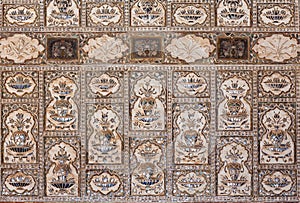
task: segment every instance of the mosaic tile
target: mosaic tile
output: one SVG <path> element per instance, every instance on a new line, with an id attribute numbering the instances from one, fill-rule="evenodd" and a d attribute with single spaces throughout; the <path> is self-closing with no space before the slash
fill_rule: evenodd
<path id="1" fill-rule="evenodd" d="M 165 154 L 164 150 L 165 140 L 161 138 L 155 138 L 150 140 L 136 140 L 132 139 L 131 142 L 132 154 L 133 158 L 132 162 L 131 185 L 131 195 L 144 195 L 146 196 L 151 195 L 155 196 L 160 195 L 165 195 L 165 166 L 163 166 L 164 161 L 163 156 Z"/>
<path id="2" fill-rule="evenodd" d="M 124 24 L 124 13 L 122 8 L 124 7 L 124 3 L 112 3 L 108 1 L 109 2 L 99 3 L 88 3 L 87 10 L 88 15 L 87 16 L 87 24 L 90 26 L 107 26 L 111 27 L 118 26 L 123 26 Z"/>
<path id="3" fill-rule="evenodd" d="M 218 182 L 217 195 L 236 196 L 250 196 L 252 192 L 252 177 L 251 173 L 252 169 L 252 165 L 251 150 L 252 142 L 250 137 L 225 137 L 218 139 L 217 146 L 217 176 Z"/>
<path id="4" fill-rule="evenodd" d="M 281 164 L 293 164 L 295 160 L 295 145 L 294 141 L 295 137 L 295 103 L 268 103 L 270 104 L 263 103 L 259 103 L 259 114 L 262 115 L 259 119 L 260 123 L 259 131 L 260 139 L 260 164 L 270 164 L 274 163 Z"/>
<path id="5" fill-rule="evenodd" d="M 79 192 L 78 184 L 79 184 L 79 157 L 79 152 L 78 152 L 80 144 L 77 138 L 57 138 L 47 138 L 45 141 L 45 156 L 47 161 L 45 166 L 46 172 L 45 176 L 46 184 L 46 196 L 78 196 Z"/>
<path id="6" fill-rule="evenodd" d="M 102 104 L 92 105 L 88 104 L 87 109 L 88 113 L 87 114 L 89 122 L 87 131 L 88 139 L 88 163 L 105 165 L 106 164 L 122 164 L 123 135 L 122 123 L 123 113 L 123 108 L 122 104 Z"/>
<path id="7" fill-rule="evenodd" d="M 14 98 L 37 98 L 39 97 L 38 86 L 38 81 L 39 73 L 36 71 L 29 71 L 16 73 L 12 71 L 8 72 L 9 71 L 5 72 L 2 72 L 3 81 L 4 83 L 4 87 L 2 91 L 2 97 L 7 99 Z"/>
<path id="8" fill-rule="evenodd" d="M 48 100 L 45 110 L 45 130 L 78 130 L 78 104 L 76 104 L 76 98 L 78 98 L 78 94 L 75 93 L 80 90 L 79 89 L 77 82 L 78 76 L 76 72 L 59 73 L 55 72 L 48 72 L 45 79 L 47 83 L 46 90 L 47 91 L 46 100 Z"/>
<path id="9" fill-rule="evenodd" d="M 87 194 L 96 198 L 98 195 L 107 196 L 119 197 L 124 195 L 124 188 L 123 181 L 124 183 L 124 178 L 121 172 L 122 171 L 116 171 L 105 169 L 101 170 L 94 170 L 88 171 L 88 181 L 89 179 L 88 185 L 89 189 L 87 190 Z"/>
<path id="10" fill-rule="evenodd" d="M 80 9 L 81 1 L 79 0 L 46 0 L 45 3 L 46 11 L 45 22 L 46 26 L 79 26 L 80 22 Z"/>
<path id="11" fill-rule="evenodd" d="M 21 5 L 15 4 L 4 4 L 3 7 L 4 22 L 4 26 L 39 26 L 39 20 L 40 16 L 39 11 L 39 5 L 37 4 L 31 4 L 25 5 L 19 4 Z"/>
<path id="12" fill-rule="evenodd" d="M 7 104 L 2 106 L 2 113 L 4 121 L 2 124 L 3 145 L 3 152 L 2 157 L 3 163 L 37 163 L 37 155 L 38 133 L 37 117 L 38 111 L 38 106 L 34 104 L 27 103 L 27 104 L 16 104 Z"/>
<path id="13" fill-rule="evenodd" d="M 225 71 L 219 73 L 220 81 L 218 84 L 220 90 L 218 92 L 220 97 L 220 101 L 218 105 L 218 130 L 251 130 L 252 123 L 251 119 L 252 115 L 252 109 L 251 105 L 252 95 L 251 93 L 252 89 L 252 75 L 250 71 L 237 72 L 233 71 Z"/>
<path id="14" fill-rule="evenodd" d="M 271 196 L 283 195 L 290 196 L 296 195 L 296 189 L 295 184 L 296 176 L 295 171 L 291 170 L 263 170 L 259 172 L 260 182 L 260 195 Z"/>
<path id="15" fill-rule="evenodd" d="M 7 169 L 3 169 L 2 176 L 2 182 L 4 183 L 2 189 L 2 195 L 7 196 L 15 195 L 18 196 L 36 196 L 39 194 L 38 187 L 38 171 L 29 169 L 18 170 L 6 168 Z"/>
<path id="16" fill-rule="evenodd" d="M 0 0 L 0 188 L 0 202 L 124 202 L 128 203 L 151 202 L 169 203 L 174 202 L 223 202 L 299 202 L 300 194 L 300 143 L 299 131 L 300 105 L 300 70 L 300 28 L 299 1 L 292 0 L 84 0 Z"/>
<path id="17" fill-rule="evenodd" d="M 131 100 L 134 102 L 131 102 L 131 130 L 165 130 L 166 125 L 165 94 L 165 86 L 164 81 L 167 73 L 161 72 L 148 73 L 144 72 L 131 72 L 131 78 L 133 86 L 131 89 Z"/>

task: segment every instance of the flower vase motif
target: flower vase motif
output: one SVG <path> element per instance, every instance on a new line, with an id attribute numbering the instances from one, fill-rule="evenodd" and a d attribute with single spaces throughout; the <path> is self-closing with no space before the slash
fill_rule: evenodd
<path id="1" fill-rule="evenodd" d="M 176 138 L 175 143 L 175 164 L 208 164 L 208 143 L 206 138 L 202 132 L 207 122 L 204 114 L 200 112 L 193 109 L 189 109 L 181 112 L 177 118 L 175 123 L 179 126 L 180 131 Z"/>
<path id="2" fill-rule="evenodd" d="M 57 78 L 51 82 L 48 88 L 51 94 L 52 100 L 48 105 L 46 109 L 46 130 L 77 130 L 78 120 L 78 109 L 76 104 L 73 99 L 74 96 L 77 89 L 77 87 L 73 80 L 63 76 L 58 78 Z"/>
<path id="3" fill-rule="evenodd" d="M 5 180 L 4 184 L 9 191 L 17 193 L 19 195 L 28 192 L 32 191 L 37 183 L 36 182 L 34 178 L 30 175 L 22 172 L 23 171 L 17 171 L 17 172 L 10 174 Z"/>
<path id="4" fill-rule="evenodd" d="M 159 81 L 148 76 L 144 77 L 146 78 L 141 79 L 135 84 L 134 89 L 135 94 L 138 98 L 133 107 L 132 112 L 132 130 L 165 130 L 165 109 L 164 105 L 160 99 L 159 96 L 162 94 L 163 88 L 162 84 Z"/>
<path id="5" fill-rule="evenodd" d="M 283 193 L 286 192 L 290 191 L 292 187 L 295 183 L 291 176 L 280 171 L 274 171 L 264 176 L 261 184 L 264 189 L 272 194 L 278 195 Z"/>
<path id="6" fill-rule="evenodd" d="M 8 134 L 4 140 L 3 148 L 4 163 L 35 163 L 37 158 L 36 150 L 37 144 L 33 134 L 32 133 L 33 128 L 36 124 L 34 118 L 32 114 L 20 108 L 10 113 L 5 120 L 5 123 L 8 129 Z"/>
<path id="7" fill-rule="evenodd" d="M 190 196 L 195 196 L 202 195 L 206 188 L 207 190 L 208 183 L 204 175 L 200 175 L 195 173 L 196 172 L 188 172 L 190 173 L 180 175 L 175 181 L 176 181 L 176 185 L 178 188 L 178 190 L 189 195 Z"/>
<path id="8" fill-rule="evenodd" d="M 18 97 L 21 97 L 27 94 L 28 94 L 32 93 L 37 85 L 33 78 L 29 76 L 26 76 L 21 73 L 17 73 L 16 75 L 11 76 L 7 78 L 4 85 L 6 89 L 9 93 L 14 95 Z"/>
<path id="9" fill-rule="evenodd" d="M 122 140 L 120 135 L 117 130 L 120 124 L 120 119 L 118 115 L 112 110 L 108 109 L 104 107 L 95 112 L 91 119 L 90 123 L 93 129 L 93 133 L 89 139 L 88 143 L 89 145 L 89 163 L 115 164 L 120 164 L 122 160 L 121 158 L 122 148 Z"/>
<path id="10" fill-rule="evenodd" d="M 273 74 L 265 76 L 262 80 L 261 85 L 263 90 L 268 93 L 269 92 L 277 96 L 281 95 L 282 93 L 286 93 L 290 91 L 292 86 L 292 82 L 289 76 L 280 74 L 279 72 L 274 72 Z"/>
<path id="11" fill-rule="evenodd" d="M 250 14 L 251 10 L 249 5 L 247 1 L 245 0 L 220 0 L 217 6 L 217 26 L 250 26 L 251 24 Z"/>
<path id="12" fill-rule="evenodd" d="M 52 163 L 49 170 L 47 171 L 46 178 L 47 183 L 46 186 L 46 192 L 48 196 L 78 196 L 78 170 L 73 164 L 77 157 L 77 153 L 75 149 L 71 145 L 64 142 L 60 142 L 59 144 L 52 146 L 48 152 L 48 157 Z"/>
<path id="13" fill-rule="evenodd" d="M 260 159 L 261 163 L 266 164 L 287 164 L 294 163 L 294 143 L 292 138 L 289 133 L 289 129 L 292 123 L 292 118 L 289 113 L 284 110 L 280 109 L 276 107 L 276 108 L 270 110 L 266 112 L 263 116 L 261 121 L 263 125 L 267 132 L 262 136 L 260 143 Z"/>
<path id="14" fill-rule="evenodd" d="M 160 1 L 156 0 L 138 0 L 133 5 L 131 9 L 131 26 L 157 26 L 157 27 L 161 26 L 165 26 L 165 20 L 166 22 L 165 15 L 166 11 L 163 5 Z"/>
<path id="15" fill-rule="evenodd" d="M 251 107 L 249 103 L 245 98 L 250 88 L 248 83 L 243 79 L 239 77 L 235 76 L 226 80 L 222 83 L 220 88 L 222 91 L 225 98 L 219 105 L 218 110 L 219 117 L 218 126 L 220 130 L 250 130 L 251 126 Z"/>
<path id="16" fill-rule="evenodd" d="M 164 188 L 165 186 L 164 173 L 162 169 L 158 164 L 161 158 L 162 154 L 162 150 L 158 145 L 153 143 L 149 141 L 146 141 L 138 146 L 134 151 L 134 155 L 138 163 L 137 167 L 133 171 L 131 177 L 131 190 L 132 195 L 163 195 L 165 190 Z"/>
<path id="17" fill-rule="evenodd" d="M 77 1 L 73 0 L 48 0 L 48 4 L 46 8 L 46 25 L 49 26 L 79 26 L 80 18 L 79 5 Z"/>
<path id="18" fill-rule="evenodd" d="M 118 175 L 110 173 L 109 171 L 105 171 L 98 175 L 97 174 L 92 177 L 90 181 L 90 185 L 93 191 L 101 193 L 103 195 L 108 195 L 111 193 L 117 192 L 120 188 L 122 184 L 122 183 Z"/>
<path id="19" fill-rule="evenodd" d="M 222 166 L 218 174 L 218 195 L 235 196 L 247 196 L 251 195 L 251 176 L 249 171 L 245 163 L 248 159 L 249 154 L 245 147 L 240 144 L 234 142 L 228 144 L 224 146 L 220 152 L 220 158 L 223 165 Z"/>
<path id="20" fill-rule="evenodd" d="M 5 13 L 5 18 L 9 24 L 14 25 L 14 24 L 19 26 L 30 25 L 34 24 L 37 21 L 38 17 L 38 13 L 36 9 L 32 6 L 27 6 L 19 5 L 9 8 Z"/>

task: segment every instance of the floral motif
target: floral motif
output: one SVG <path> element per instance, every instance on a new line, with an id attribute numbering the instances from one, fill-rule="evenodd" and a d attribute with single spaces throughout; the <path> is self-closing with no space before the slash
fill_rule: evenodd
<path id="1" fill-rule="evenodd" d="M 262 116 L 261 124 L 265 127 L 266 131 L 262 136 L 260 143 L 260 162 L 264 164 L 279 164 L 294 163 L 294 143 L 292 137 L 292 133 L 289 129 L 293 124 L 292 116 L 286 111 L 277 107 L 268 111 Z"/>
<path id="2" fill-rule="evenodd" d="M 300 52 L 300 46 L 297 41 L 297 39 L 293 38 L 287 37 L 281 34 L 273 34 L 272 36 L 259 39 L 253 48 L 253 49 L 258 55 L 258 57 L 267 59 L 276 62 L 282 62 L 289 59 L 297 57 L 297 52 Z"/>
<path id="3" fill-rule="evenodd" d="M 96 6 L 91 9 L 89 16 L 92 22 L 95 24 L 106 26 L 111 24 L 115 24 L 119 22 L 122 16 L 121 9 L 116 5 L 102 4 L 104 5 L 102 5 L 98 7 Z"/>
<path id="4" fill-rule="evenodd" d="M 160 97 L 164 90 L 163 86 L 160 81 L 147 76 L 139 80 L 138 80 L 134 87 L 134 92 L 138 99 L 136 101 L 132 110 L 132 128 L 135 130 L 163 130 L 165 127 L 165 113 L 164 104 Z"/>
<path id="5" fill-rule="evenodd" d="M 134 195 L 163 195 L 165 191 L 165 175 L 163 169 L 159 164 L 163 153 L 161 146 L 156 143 L 147 140 L 137 146 L 133 153 L 138 163 L 137 167 L 133 171 L 131 175 L 131 193 Z"/>
<path id="6" fill-rule="evenodd" d="M 236 143 L 234 140 L 225 144 L 221 149 L 219 153 L 219 158 L 222 163 L 220 169 L 218 173 L 217 183 L 218 187 L 217 192 L 218 195 L 235 196 L 247 196 L 251 195 L 251 170 L 248 165 L 247 162 L 251 155 L 250 154 L 246 146 L 240 143 Z"/>
<path id="7" fill-rule="evenodd" d="M 120 88 L 120 84 L 117 78 L 104 73 L 101 76 L 92 78 L 89 84 L 89 86 L 92 92 L 96 94 L 100 94 L 102 96 L 108 96 L 108 95 L 116 93 L 119 89 Z"/>
<path id="8" fill-rule="evenodd" d="M 48 161 L 52 162 L 51 163 L 51 167 L 47 170 L 46 177 L 46 192 L 47 196 L 78 196 L 78 169 L 74 163 L 75 163 L 78 158 L 78 155 L 74 147 L 68 143 L 62 141 L 59 143 L 57 143 L 50 148 L 47 154 Z"/>
<path id="9" fill-rule="evenodd" d="M 4 183 L 8 190 L 13 191 L 19 194 L 22 194 L 28 191 L 28 192 L 32 190 L 34 187 L 36 183 L 36 182 L 32 176 L 24 173 L 20 171 L 18 171 L 15 173 L 10 175 L 6 178 L 5 183 Z"/>
<path id="10" fill-rule="evenodd" d="M 262 185 L 266 191 L 271 192 L 277 195 L 290 190 L 293 184 L 293 181 L 291 177 L 287 174 L 283 174 L 283 173 L 279 171 L 276 171 L 266 176 L 265 175 L 262 181 Z"/>
<path id="11" fill-rule="evenodd" d="M 102 37 L 98 38 L 90 39 L 88 40 L 88 44 L 83 47 L 83 50 L 88 53 L 89 58 L 93 58 L 102 62 L 108 63 L 107 62 L 114 59 L 120 58 L 124 55 L 122 53 L 128 50 L 128 46 L 124 44 L 122 40 L 117 38 L 110 37 L 107 35 L 103 35 Z"/>
<path id="12" fill-rule="evenodd" d="M 90 122 L 91 127 L 93 128 L 93 132 L 88 141 L 89 164 L 90 163 L 112 164 L 121 163 L 122 143 L 122 139 L 120 134 L 118 131 L 121 121 L 119 115 L 114 111 L 105 107 L 98 110 L 92 115 Z"/>
<path id="13" fill-rule="evenodd" d="M 33 133 L 35 129 L 36 121 L 32 113 L 19 108 L 17 110 L 10 112 L 5 120 L 5 123 L 7 127 L 9 132 L 5 138 L 3 145 L 3 149 L 4 163 L 35 163 L 37 158 L 37 143 L 35 139 L 35 133 Z"/>
<path id="14" fill-rule="evenodd" d="M 174 17 L 175 19 L 178 23 L 190 26 L 198 24 L 201 25 L 206 21 L 207 17 L 208 17 L 207 12 L 204 8 L 192 5 L 187 5 L 189 6 L 182 6 L 176 9 L 176 10 L 174 13 Z"/>
<path id="15" fill-rule="evenodd" d="M 16 63 L 23 63 L 27 60 L 33 59 L 38 57 L 40 52 L 44 51 L 44 47 L 41 45 L 37 39 L 33 39 L 29 37 L 24 34 L 16 34 L 11 37 L 4 38 L 0 40 L 0 57 L 2 58 L 6 58 L 12 60 Z"/>
<path id="16" fill-rule="evenodd" d="M 46 22 L 47 26 L 77 26 L 79 25 L 80 11 L 80 3 L 79 1 L 71 0 L 50 0 L 47 2 L 49 2 L 46 9 Z"/>
<path id="17" fill-rule="evenodd" d="M 137 0 L 133 5 L 131 9 L 131 26 L 164 26 L 165 24 L 165 9 L 162 3 L 160 3 L 164 1 L 154 0 Z"/>
<path id="18" fill-rule="evenodd" d="M 17 7 L 11 8 L 7 10 L 5 17 L 10 24 L 24 25 L 29 24 L 33 24 L 36 20 L 38 15 L 37 14 L 36 10 L 33 8 L 28 8 L 23 6 L 19 6 Z"/>
<path id="19" fill-rule="evenodd" d="M 196 35 L 186 35 L 186 36 L 176 39 L 172 39 L 171 44 L 170 44 L 166 47 L 167 51 L 169 51 L 174 58 L 178 57 L 178 58 L 183 60 L 189 63 L 194 62 L 197 60 L 204 58 L 208 58 L 210 54 L 215 48 L 215 46 L 210 43 L 209 39 L 195 36 Z"/>
<path id="20" fill-rule="evenodd" d="M 185 192 L 190 195 L 195 195 L 198 193 L 202 193 L 206 188 L 208 184 L 206 178 L 202 175 L 198 175 L 194 172 L 188 172 L 190 173 L 180 175 L 177 180 L 176 183 L 176 184 L 178 188 L 181 192 Z"/>
<path id="21" fill-rule="evenodd" d="M 260 13 L 259 17 L 261 18 L 262 23 L 266 25 L 277 26 L 285 26 L 289 24 L 292 20 L 293 16 L 291 11 L 290 9 L 290 5 L 282 6 L 283 7 L 279 6 L 276 5 L 269 8 L 263 8 Z"/>
<path id="22" fill-rule="evenodd" d="M 55 79 L 49 84 L 49 91 L 51 94 L 52 99 L 46 108 L 46 117 L 45 122 L 46 126 L 46 130 L 76 130 L 78 122 L 78 108 L 74 100 L 75 93 L 78 88 L 74 81 L 72 79 L 62 76 Z"/>
<path id="23" fill-rule="evenodd" d="M 266 92 L 270 92 L 275 95 L 277 96 L 283 93 L 289 92 L 292 86 L 292 82 L 290 78 L 288 76 L 284 75 L 282 75 L 278 72 L 274 72 L 272 75 L 266 76 L 262 79 L 261 85 L 264 91 Z"/>
<path id="24" fill-rule="evenodd" d="M 7 78 L 5 82 L 5 87 L 9 93 L 14 94 L 19 97 L 21 97 L 26 94 L 29 94 L 33 92 L 35 87 L 36 87 L 36 84 L 32 77 L 23 75 L 24 74 L 19 73 L 15 75 Z"/>
<path id="25" fill-rule="evenodd" d="M 220 0 L 217 6 L 217 26 L 250 26 L 250 12 L 251 10 L 249 5 L 246 0 Z"/>
<path id="26" fill-rule="evenodd" d="M 90 183 L 92 190 L 96 192 L 99 192 L 104 195 L 107 195 L 111 193 L 115 192 L 119 190 L 121 185 L 121 181 L 119 177 L 115 174 L 110 174 L 112 173 L 108 172 L 105 171 L 98 175 L 95 175 L 91 178 Z"/>
<path id="27" fill-rule="evenodd" d="M 221 84 L 220 88 L 223 93 L 224 97 L 223 101 L 219 105 L 218 111 L 219 113 L 219 117 L 218 126 L 220 130 L 249 130 L 251 125 L 251 106 L 249 102 L 246 98 L 249 93 L 250 87 L 249 83 L 243 78 L 236 76 L 227 79 Z"/>
<path id="28" fill-rule="evenodd" d="M 204 77 L 196 75 L 196 74 L 192 72 L 193 73 L 189 73 L 186 75 L 181 77 L 177 80 L 176 85 L 180 93 L 186 94 L 190 96 L 194 96 L 204 92 L 206 89 L 208 85 L 207 82 Z"/>

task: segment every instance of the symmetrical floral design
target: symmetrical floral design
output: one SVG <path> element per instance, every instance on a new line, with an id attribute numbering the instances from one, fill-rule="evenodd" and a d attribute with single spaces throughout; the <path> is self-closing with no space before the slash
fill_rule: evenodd
<path id="1" fill-rule="evenodd" d="M 18 6 L 7 9 L 5 16 L 5 17 L 9 24 L 15 24 L 20 26 L 24 25 L 28 25 L 32 24 L 36 21 L 38 17 L 38 13 L 37 12 L 33 7 L 29 7 L 21 5 L 19 6 Z"/>
<path id="2" fill-rule="evenodd" d="M 116 174 L 112 174 L 112 173 L 108 171 L 105 171 L 100 174 L 93 175 L 90 181 L 90 185 L 93 191 L 98 192 L 99 192 L 104 195 L 107 195 L 114 192 L 118 191 L 120 188 L 122 183 L 121 182 L 120 178 Z"/>
<path id="3" fill-rule="evenodd" d="M 215 46 L 210 43 L 209 39 L 200 37 L 198 37 L 195 35 L 186 35 L 186 36 L 176 39 L 172 39 L 171 43 L 166 47 L 166 50 L 171 53 L 172 57 L 181 59 L 189 63 L 195 62 L 195 61 L 203 58 L 207 58 L 211 55 L 209 54 L 214 51 L 215 47 Z"/>
<path id="4" fill-rule="evenodd" d="M 292 117 L 288 112 L 275 106 L 274 110 L 273 108 L 264 113 L 261 119 L 261 122 L 265 129 L 266 130 L 262 137 L 260 141 L 260 162 L 264 164 L 275 164 L 273 163 L 281 164 L 294 163 L 294 142 L 292 138 L 291 133 L 289 130 L 293 122 Z"/>
<path id="5" fill-rule="evenodd" d="M 118 131 L 121 122 L 120 118 L 115 111 L 112 110 L 105 107 L 97 110 L 92 116 L 90 120 L 90 124 L 93 129 L 93 133 L 90 136 L 88 142 L 88 149 L 89 157 L 88 159 L 89 163 L 114 164 L 118 164 L 122 161 L 121 157 L 122 151 L 122 137 Z"/>
<path id="6" fill-rule="evenodd" d="M 131 112 L 132 118 L 132 130 L 161 130 L 165 129 L 165 107 L 163 103 L 160 98 L 164 89 L 164 88 L 160 81 L 154 78 L 147 76 L 139 80 L 138 80 L 134 86 L 134 92 L 137 98 L 135 102 Z"/>
<path id="7" fill-rule="evenodd" d="M 224 141 L 219 140 L 220 149 L 218 152 L 218 158 L 220 162 L 220 168 L 217 175 L 217 195 L 236 196 L 250 196 L 252 191 L 252 183 L 251 170 L 249 166 L 250 156 L 251 158 L 251 151 L 248 149 L 252 146 L 246 146 L 252 143 L 244 138 L 220 138 Z"/>
<path id="8" fill-rule="evenodd" d="M 19 97 L 21 97 L 26 94 L 29 94 L 33 92 L 35 87 L 36 87 L 36 83 L 33 79 L 32 77 L 23 75 L 22 73 L 19 73 L 7 78 L 4 85 L 7 91 L 11 94 L 13 94 Z"/>
<path id="9" fill-rule="evenodd" d="M 272 173 L 272 174 L 264 176 L 262 181 L 262 185 L 266 191 L 271 192 L 278 195 L 279 194 L 283 192 L 288 191 L 290 190 L 293 184 L 293 180 L 292 179 L 289 175 L 283 174 L 283 173 L 279 171 L 276 171 Z"/>
<path id="10" fill-rule="evenodd" d="M 122 11 L 120 7 L 118 5 L 105 3 L 106 4 L 100 4 L 102 5 L 92 7 L 89 16 L 92 22 L 93 23 L 97 25 L 104 26 L 106 26 L 116 24 L 122 19 Z"/>
<path id="11" fill-rule="evenodd" d="M 297 172 L 296 170 L 286 169 L 270 169 L 266 170 L 263 170 L 259 171 L 259 190 L 260 196 L 265 196 L 274 197 L 285 196 L 283 197 L 293 196 L 297 193 L 296 184 L 297 177 Z"/>
<path id="12" fill-rule="evenodd" d="M 131 193 L 134 195 L 163 195 L 165 191 L 165 175 L 163 169 L 158 164 L 163 154 L 161 146 L 154 142 L 148 140 L 143 142 L 135 148 L 134 152 L 134 156 L 139 164 L 135 167 L 131 175 Z"/>
<path id="13" fill-rule="evenodd" d="M 14 34 L 13 36 L 5 38 L 0 39 L 0 57 L 2 58 L 6 58 L 10 60 L 12 60 L 16 63 L 23 63 L 27 60 L 33 59 L 38 57 L 41 52 L 44 51 L 44 46 L 41 45 L 37 39 L 34 39 L 24 34 Z"/>
<path id="14" fill-rule="evenodd" d="M 251 22 L 250 16 L 252 15 L 250 14 L 251 8 L 249 4 L 250 4 L 248 0 L 219 0 L 217 5 L 217 9 L 216 13 L 217 17 L 217 26 L 250 26 Z"/>
<path id="15" fill-rule="evenodd" d="M 22 194 L 26 192 L 29 192 L 34 189 L 35 184 L 36 186 L 36 182 L 35 180 L 32 176 L 21 171 L 18 171 L 8 176 L 7 177 L 4 183 L 4 184 L 9 191 L 12 191 L 17 193 L 18 194 Z"/>
<path id="16" fill-rule="evenodd" d="M 87 44 L 83 47 L 83 50 L 88 53 L 89 58 L 92 58 L 106 63 L 112 60 L 117 59 L 122 57 L 124 51 L 128 50 L 128 46 L 120 39 L 118 38 L 110 37 L 106 34 L 99 38 L 89 39 Z"/>
<path id="17" fill-rule="evenodd" d="M 78 109 L 76 104 L 73 98 L 78 88 L 73 80 L 62 75 L 61 77 L 54 79 L 49 85 L 48 89 L 51 94 L 52 99 L 50 103 L 46 106 L 45 130 L 76 130 L 78 127 Z"/>
<path id="18" fill-rule="evenodd" d="M 165 24 L 166 18 L 165 14 L 166 12 L 161 0 L 136 0 L 131 9 L 130 15 L 131 17 L 131 26 L 164 26 Z"/>
<path id="19" fill-rule="evenodd" d="M 293 14 L 291 6 L 293 5 L 286 5 L 282 4 L 278 5 L 279 4 L 271 5 L 273 4 L 269 5 L 268 5 L 262 8 L 260 12 L 259 17 L 261 19 L 261 23 L 265 25 L 272 26 L 286 26 L 290 24 L 293 18 Z"/>
<path id="20" fill-rule="evenodd" d="M 210 187 L 209 186 L 210 181 L 209 176 L 209 171 L 198 171 L 194 170 L 192 171 L 176 171 L 173 175 L 174 185 L 174 189 L 173 191 L 176 196 L 192 196 L 190 197 L 201 196 L 206 195 Z"/>
<path id="21" fill-rule="evenodd" d="M 108 96 L 108 95 L 116 93 L 119 89 L 120 88 L 120 84 L 117 78 L 109 75 L 105 73 L 104 72 L 101 76 L 92 78 L 89 84 L 89 86 L 92 92 L 96 94 L 100 94 L 102 96 Z"/>
<path id="22" fill-rule="evenodd" d="M 283 62 L 292 58 L 296 58 L 298 56 L 298 52 L 300 52 L 300 46 L 296 38 L 287 37 L 282 34 L 274 34 L 268 37 L 258 39 L 257 43 L 254 45 L 253 49 L 257 54 L 259 58 L 267 59 L 276 62 Z"/>
<path id="23" fill-rule="evenodd" d="M 187 26 L 191 26 L 200 25 L 204 24 L 208 17 L 208 14 L 206 10 L 202 7 L 197 5 L 192 4 L 190 5 L 182 5 L 175 9 L 174 14 L 174 19 L 177 23 L 182 24 Z"/>
<path id="24" fill-rule="evenodd" d="M 196 75 L 193 71 L 192 73 L 188 73 L 188 74 L 184 76 L 179 78 L 176 82 L 176 86 L 180 93 L 186 94 L 190 96 L 194 96 L 202 93 L 206 90 L 207 86 L 208 85 L 206 79 L 201 76 Z"/>
<path id="25" fill-rule="evenodd" d="M 209 141 L 207 135 L 207 131 L 205 128 L 208 124 L 207 111 L 208 113 L 207 104 L 200 104 L 192 107 L 188 105 L 180 108 L 179 104 L 174 107 L 177 111 L 174 123 L 173 128 L 175 140 L 174 141 L 174 160 L 175 164 L 208 164 L 208 147 Z"/>
<path id="26" fill-rule="evenodd" d="M 33 132 L 34 126 L 35 128 L 37 122 L 31 112 L 19 108 L 20 109 L 10 112 L 5 120 L 6 125 L 9 133 L 5 137 L 3 147 L 3 151 L 4 163 L 36 163 L 37 159 L 37 142 L 35 138 L 35 134 Z"/>
<path id="27" fill-rule="evenodd" d="M 245 99 L 248 94 L 250 87 L 247 81 L 242 78 L 237 76 L 233 76 L 223 81 L 220 88 L 223 93 L 224 99 L 219 105 L 218 110 L 218 128 L 221 130 L 250 130 L 251 126 L 251 106 L 249 102 Z"/>
<path id="28" fill-rule="evenodd" d="M 80 10 L 80 1 L 78 0 L 47 0 L 46 9 L 46 25 L 49 26 L 78 26 L 80 21 L 80 14 L 79 16 Z"/>
<path id="29" fill-rule="evenodd" d="M 289 92 L 292 86 L 292 82 L 291 80 L 287 75 L 283 75 L 278 72 L 275 72 L 271 75 L 266 76 L 262 79 L 261 84 L 262 87 L 265 92 L 270 92 L 273 94 L 277 96 L 283 93 Z"/>
<path id="30" fill-rule="evenodd" d="M 73 146 L 68 143 L 62 141 L 59 143 L 57 143 L 52 146 L 47 153 L 47 158 L 51 164 L 50 168 L 46 172 L 46 192 L 47 196 L 78 196 L 78 168 L 75 167 L 74 163 L 76 159 L 78 159 L 76 150 Z"/>

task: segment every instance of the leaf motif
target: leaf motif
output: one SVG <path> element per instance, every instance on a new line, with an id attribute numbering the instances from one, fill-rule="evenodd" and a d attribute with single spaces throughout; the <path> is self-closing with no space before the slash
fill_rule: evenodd
<path id="1" fill-rule="evenodd" d="M 169 44 L 166 48 L 167 51 L 170 52 L 172 57 L 181 59 L 189 63 L 204 58 L 208 58 L 210 54 L 215 48 L 215 46 L 211 44 L 210 43 L 209 39 L 195 36 L 196 35 L 186 35 L 186 36 L 176 39 L 172 39 L 171 44 Z"/>
<path id="2" fill-rule="evenodd" d="M 263 58 L 274 61 L 275 62 L 282 62 L 289 59 L 297 57 L 297 52 L 300 52 L 300 45 L 296 42 L 298 41 L 294 38 L 287 37 L 281 34 L 273 34 L 272 36 L 264 38 L 259 39 L 258 41 L 253 48 L 253 49 L 257 54 L 259 58 Z"/>

